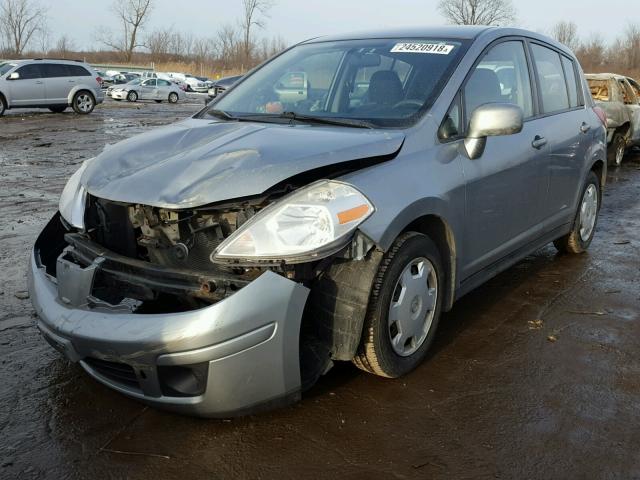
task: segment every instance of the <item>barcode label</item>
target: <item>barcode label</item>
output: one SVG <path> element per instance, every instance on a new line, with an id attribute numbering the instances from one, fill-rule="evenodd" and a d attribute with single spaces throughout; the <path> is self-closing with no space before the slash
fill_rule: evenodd
<path id="1" fill-rule="evenodd" d="M 392 53 L 411 53 L 434 54 L 448 55 L 456 46 L 442 43 L 397 43 L 391 50 Z"/>

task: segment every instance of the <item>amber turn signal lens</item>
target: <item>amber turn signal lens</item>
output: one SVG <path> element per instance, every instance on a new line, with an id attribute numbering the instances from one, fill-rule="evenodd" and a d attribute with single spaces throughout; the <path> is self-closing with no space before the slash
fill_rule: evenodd
<path id="1" fill-rule="evenodd" d="M 356 207 L 337 213 L 337 216 L 340 224 L 342 225 L 353 221 L 359 219 L 364 216 L 369 212 L 369 205 L 363 204 Z"/>

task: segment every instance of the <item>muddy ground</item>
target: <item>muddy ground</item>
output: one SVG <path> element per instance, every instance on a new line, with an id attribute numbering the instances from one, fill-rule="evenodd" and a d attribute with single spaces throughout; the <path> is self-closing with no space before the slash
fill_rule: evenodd
<path id="1" fill-rule="evenodd" d="M 0 478 L 151 478 L 295 478 L 475 478 L 640 478 L 640 156 L 632 156 L 623 167 L 611 172 L 596 236 L 588 255 L 559 257 L 551 246 L 539 251 L 460 301 L 443 319 L 432 354 L 423 365 L 404 379 L 392 381 L 368 375 L 347 364 L 336 367 L 295 406 L 271 413 L 227 421 L 188 418 L 150 409 L 100 385 L 49 347 L 37 332 L 29 299 L 25 298 L 27 256 L 37 233 L 54 212 L 64 182 L 83 159 L 96 155 L 105 145 L 186 116 L 201 107 L 202 99 L 191 96 L 188 103 L 171 105 L 106 103 L 88 117 L 44 112 L 9 112 L 0 124 Z"/>

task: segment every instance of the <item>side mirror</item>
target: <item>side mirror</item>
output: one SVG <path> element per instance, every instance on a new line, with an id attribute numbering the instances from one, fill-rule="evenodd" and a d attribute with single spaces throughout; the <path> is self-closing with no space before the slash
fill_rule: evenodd
<path id="1" fill-rule="evenodd" d="M 20 78 L 20 74 L 17 72 L 13 72 L 6 78 L 9 80 L 16 80 Z"/>
<path id="2" fill-rule="evenodd" d="M 497 136 L 517 134 L 522 131 L 524 114 L 521 108 L 517 105 L 504 103 L 489 103 L 476 108 L 471 115 L 468 134 L 464 142 L 465 149 L 470 159 L 477 159 L 483 154 L 486 144 L 486 138 L 489 136 Z"/>

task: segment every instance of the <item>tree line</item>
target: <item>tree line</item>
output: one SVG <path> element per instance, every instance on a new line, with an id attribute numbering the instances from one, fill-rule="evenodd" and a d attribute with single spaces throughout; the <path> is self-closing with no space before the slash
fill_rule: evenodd
<path id="1" fill-rule="evenodd" d="M 117 26 L 113 29 L 102 26 L 96 28 L 94 33 L 95 47 L 90 51 L 79 49 L 72 38 L 64 33 L 53 39 L 47 23 L 47 8 L 38 0 L 0 0 L 0 57 L 15 58 L 34 56 L 46 56 L 64 58 L 82 58 L 93 63 L 154 64 L 179 67 L 189 66 L 188 70 L 196 74 L 205 74 L 215 72 L 240 72 L 245 71 L 286 48 L 286 43 L 281 36 L 258 36 L 258 31 L 264 29 L 275 0 L 242 0 L 241 16 L 236 22 L 222 25 L 212 37 L 201 37 L 169 27 L 148 29 L 156 4 L 155 0 L 113 0 L 109 8 Z"/>
<path id="2" fill-rule="evenodd" d="M 64 33 L 53 39 L 47 24 L 47 8 L 38 0 L 0 0 L 0 57 L 11 58 L 27 56 L 54 56 L 64 58 L 82 58 L 94 63 L 154 64 L 186 69 L 197 74 L 216 72 L 243 72 L 286 48 L 286 41 L 280 36 L 258 36 L 257 31 L 264 31 L 275 0 L 241 0 L 241 15 L 236 22 L 222 25 L 212 37 L 201 37 L 171 28 L 148 28 L 157 0 L 112 0 L 111 11 L 118 27 L 114 29 L 98 27 L 95 32 L 95 48 L 91 51 L 80 51 L 72 38 Z M 600 72 L 609 71 L 632 76 L 640 76 L 640 25 L 629 24 L 613 42 L 606 42 L 600 33 L 581 38 L 576 23 L 562 20 L 552 27 L 548 34 L 569 47 L 575 52 L 586 72 Z M 439 0 L 438 9 L 445 20 L 452 24 L 491 25 L 517 24 L 517 13 L 512 0 Z"/>

